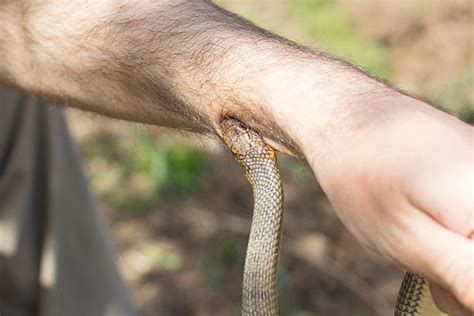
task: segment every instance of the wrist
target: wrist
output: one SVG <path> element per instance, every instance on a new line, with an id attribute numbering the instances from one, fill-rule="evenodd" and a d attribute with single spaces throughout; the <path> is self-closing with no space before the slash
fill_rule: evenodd
<path id="1" fill-rule="evenodd" d="M 270 113 L 275 122 L 294 142 L 304 156 L 309 162 L 322 160 L 327 154 L 328 149 L 350 138 L 345 135 L 369 125 L 374 116 L 381 115 L 387 111 L 386 105 L 393 100 L 408 98 L 391 90 L 381 83 L 341 61 L 330 58 L 314 52 L 305 52 L 304 57 L 296 55 L 296 58 L 285 58 L 272 67 L 268 67 L 268 71 L 262 75 L 261 94 L 265 96 L 264 111 Z M 391 104 L 388 108 L 394 108 Z"/>
<path id="2" fill-rule="evenodd" d="M 384 131 L 389 132 L 390 126 L 390 121 L 402 120 L 413 112 L 434 111 L 431 107 L 419 101 L 392 90 L 381 83 L 363 73 L 345 65 L 340 65 L 338 61 L 315 59 L 302 67 L 292 70 L 293 78 L 289 76 L 285 83 L 291 83 L 286 87 L 274 88 L 271 101 L 267 103 L 270 111 L 274 113 L 275 120 L 279 126 L 284 127 L 290 137 L 294 140 L 320 180 L 331 177 L 337 172 L 338 166 L 346 166 L 350 169 L 361 157 L 355 156 L 369 152 L 356 147 L 383 136 Z M 272 87 L 279 86 L 275 79 Z"/>

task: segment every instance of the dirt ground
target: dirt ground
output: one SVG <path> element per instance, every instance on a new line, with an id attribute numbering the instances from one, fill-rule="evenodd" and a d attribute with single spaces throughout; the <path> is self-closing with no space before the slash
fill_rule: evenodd
<path id="1" fill-rule="evenodd" d="M 389 57 L 394 73 L 392 81 L 400 88 L 415 94 L 425 94 L 445 89 L 457 80 L 457 76 L 462 72 L 474 72 L 473 18 L 474 2 L 466 0 L 443 1 L 445 0 L 384 1 L 360 0 L 362 1 L 341 0 L 337 3 L 349 14 L 356 27 L 376 40 L 385 43 L 389 49 Z"/>
<path id="2" fill-rule="evenodd" d="M 206 159 L 212 163 L 213 176 L 207 180 L 197 195 L 189 197 L 175 197 L 163 199 L 146 212 L 125 216 L 119 215 L 106 203 L 101 203 L 117 248 L 120 266 L 141 315 L 239 315 L 242 269 L 251 215 L 252 200 L 251 193 L 236 163 L 214 143 L 199 145 L 209 148 Z M 370 254 L 360 246 L 342 225 L 315 180 L 296 163 L 283 157 L 286 213 L 280 272 L 279 270 L 282 315 L 300 316 L 315 315 L 391 315 L 400 281 L 403 273 L 383 260 Z M 473 59 L 473 10 L 471 1 L 387 1 L 335 1 L 340 9 L 348 15 L 354 26 L 371 38 L 386 45 L 395 84 L 412 93 L 425 95 L 449 87 L 464 70 L 472 72 Z M 94 117 L 75 111 L 69 111 L 68 115 L 73 133 L 83 153 L 87 152 L 86 145 L 90 140 L 105 132 L 120 136 L 125 123 Z M 267 0 L 258 5 L 271 9 L 275 17 L 284 16 L 284 7 L 280 2 Z M 254 2 L 240 1 L 249 6 Z M 230 7 L 240 4 L 231 1 Z M 90 170 L 85 156 L 86 170 Z"/>

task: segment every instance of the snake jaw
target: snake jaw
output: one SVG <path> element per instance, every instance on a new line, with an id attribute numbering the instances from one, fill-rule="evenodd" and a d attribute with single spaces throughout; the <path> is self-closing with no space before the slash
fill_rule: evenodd
<path id="1" fill-rule="evenodd" d="M 267 146 L 262 139 L 258 132 L 252 129 L 243 123 L 233 118 L 227 116 L 222 118 L 221 122 L 222 138 L 226 146 L 230 149 L 232 153 L 237 159 L 239 163 L 243 162 L 246 156 L 259 151 L 263 147 Z"/>
<path id="2" fill-rule="evenodd" d="M 268 159 L 276 163 L 276 155 L 274 149 L 267 145 L 264 141 L 260 134 L 243 123 L 231 117 L 226 116 L 221 119 L 222 138 L 225 144 L 230 150 L 242 168 L 246 179 L 253 187 L 255 181 L 250 173 L 252 167 L 247 163 L 254 158 Z"/>
<path id="3" fill-rule="evenodd" d="M 227 147 L 231 149 L 232 153 L 235 155 L 244 155 L 254 148 L 259 147 L 263 142 L 258 132 L 252 129 L 243 123 L 233 118 L 225 116 L 227 117 L 222 118 L 221 121 L 222 138 Z"/>

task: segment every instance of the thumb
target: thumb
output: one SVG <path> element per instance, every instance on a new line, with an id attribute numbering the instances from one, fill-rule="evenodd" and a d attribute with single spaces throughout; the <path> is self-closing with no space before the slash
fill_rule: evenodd
<path id="1" fill-rule="evenodd" d="M 435 283 L 431 282 L 429 284 L 431 295 L 436 305 L 440 310 L 449 315 L 472 315 L 472 312 L 469 311 L 459 303 L 457 299 L 448 291 Z"/>
<path id="2" fill-rule="evenodd" d="M 446 313 L 452 314 L 472 315 L 472 312 L 467 311 L 450 292 L 435 283 L 430 283 L 430 290 L 433 298 L 436 304 L 440 309 Z M 468 237 L 472 240 L 474 240 L 474 231 Z M 474 265 L 472 268 L 474 269 Z"/>
<path id="3" fill-rule="evenodd" d="M 402 245 L 410 269 L 426 277 L 446 289 L 466 308 L 471 312 L 474 312 L 474 241 L 453 232 L 440 225 L 431 218 L 422 213 L 418 213 L 423 217 L 418 220 L 410 220 L 407 224 L 407 229 L 406 233 L 412 236 L 411 242 Z"/>

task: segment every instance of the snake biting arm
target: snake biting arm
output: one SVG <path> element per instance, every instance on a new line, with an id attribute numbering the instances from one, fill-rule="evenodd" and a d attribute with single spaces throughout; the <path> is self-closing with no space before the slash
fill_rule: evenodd
<path id="1" fill-rule="evenodd" d="M 318 111 L 319 125 L 325 124 L 330 108 L 334 106 L 332 98 L 338 97 L 338 105 L 345 104 L 344 100 L 359 102 L 368 94 L 390 92 L 385 86 L 342 61 L 322 53 L 311 50 L 259 28 L 231 13 L 222 9 L 207 1 L 172 0 L 168 1 L 132 0 L 119 1 L 103 0 L 92 2 L 39 0 L 5 1 L 0 2 L 0 82 L 51 101 L 123 119 L 202 132 L 215 132 L 221 117 L 228 114 L 237 116 L 257 128 L 280 150 L 302 158 L 303 153 L 295 137 L 274 107 L 290 106 L 304 94 L 306 98 L 319 98 Z M 300 84 L 287 86 L 296 80 Z M 339 118 L 331 117 L 332 124 Z"/>
<path id="2" fill-rule="evenodd" d="M 260 132 L 267 142 L 277 149 L 307 160 L 344 223 L 363 244 L 395 263 L 426 276 L 451 292 L 455 298 L 447 307 L 474 311 L 474 272 L 472 268 L 473 242 L 467 238 L 474 229 L 471 188 L 474 175 L 472 150 L 474 137 L 472 127 L 384 84 L 345 62 L 302 46 L 261 29 L 207 1 L 163 0 L 80 1 L 52 0 L 0 0 L 0 83 L 54 102 L 122 119 L 207 133 L 220 133 L 219 120 L 226 115 L 236 117 Z"/>

